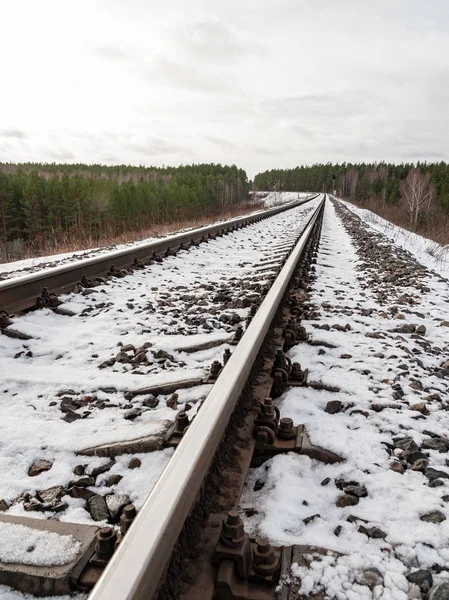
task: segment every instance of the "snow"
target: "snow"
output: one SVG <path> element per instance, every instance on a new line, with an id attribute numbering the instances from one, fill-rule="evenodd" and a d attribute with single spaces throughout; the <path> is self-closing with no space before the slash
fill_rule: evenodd
<path id="1" fill-rule="evenodd" d="M 317 204 L 317 200 L 174 256 L 120 279 L 114 279 L 83 294 L 70 294 L 63 297 L 62 307 L 74 311 L 75 317 L 64 316 L 47 309 L 31 312 L 15 319 L 11 327 L 32 336 L 28 342 L 0 335 L 0 498 L 11 504 L 8 513 L 31 516 L 18 496 L 27 492 L 33 497 L 40 491 L 56 485 L 67 486 L 75 480 L 74 467 L 83 464 L 87 472 L 107 462 L 107 458 L 79 456 L 76 452 L 90 447 L 148 436 L 161 436 L 180 408 L 186 406 L 192 416 L 212 385 L 201 384 L 177 391 L 178 410 L 167 406 L 168 395 L 159 394 L 157 407 L 151 408 L 144 404 L 151 394 L 138 395 L 130 400 L 123 396 L 127 392 L 165 383 L 204 378 L 213 360 L 220 360 L 232 337 L 237 322 L 226 322 L 231 317 L 244 325 L 249 309 L 242 301 L 248 297 L 259 297 L 258 285 L 267 283 L 268 271 L 255 273 L 254 266 L 270 259 L 273 251 L 280 262 L 300 231 L 308 215 Z M 171 448 L 150 453 L 117 456 L 113 468 L 98 477 L 92 491 L 101 494 L 127 494 L 139 510 L 173 453 Z M 84 500 L 64 494 L 60 500 L 68 505 L 63 512 L 54 513 L 50 510 L 32 513 L 33 518 L 52 518 L 81 523 L 93 523 Z M 145 348 L 146 363 L 105 363 L 130 344 Z M 74 411 L 77 419 L 72 422 L 62 420 L 61 402 L 64 397 L 81 403 Z M 28 476 L 28 470 L 37 458 L 52 462 L 52 468 L 34 477 Z M 215 343 L 213 347 L 190 353 L 184 350 L 205 343 Z M 137 456 L 143 464 L 137 469 L 128 469 L 132 456 Z M 121 475 L 122 479 L 111 487 L 106 484 L 110 475 Z M 229 301 L 213 301 L 224 289 L 229 295 Z M 134 421 L 124 418 L 132 408 L 139 412 Z M 157 359 L 159 351 L 168 353 Z"/>
<path id="2" fill-rule="evenodd" d="M 339 199 L 349 210 L 356 214 L 374 229 L 382 233 L 396 245 L 409 251 L 412 255 L 416 257 L 420 263 L 440 274 L 445 276 L 449 276 L 449 245 L 441 245 L 427 238 L 395 225 L 369 210 L 359 208 L 348 202 Z"/>
<path id="3" fill-rule="evenodd" d="M 81 544 L 69 535 L 62 535 L 52 532 L 37 530 L 23 525 L 4 522 L 0 522 L 0 561 L 4 563 L 16 563 L 39 566 L 58 566 L 67 564 L 76 559 L 81 549 Z"/>
<path id="4" fill-rule="evenodd" d="M 387 454 L 385 443 L 392 444 L 394 439 L 410 435 L 419 446 L 428 437 L 427 430 L 446 438 L 449 425 L 449 415 L 441 402 L 433 402 L 427 395 L 438 392 L 444 401 L 449 391 L 448 380 L 437 377 L 434 373 L 449 356 L 448 328 L 440 325 L 443 320 L 449 321 L 448 281 L 428 272 L 422 281 L 431 291 L 426 293 L 412 286 L 398 289 L 392 284 L 385 305 L 381 306 L 365 265 L 331 204 L 327 203 L 316 269 L 317 280 L 312 284 L 309 303 L 320 312 L 320 318 L 301 321 L 313 341 L 328 345 L 299 344 L 289 351 L 290 358 L 309 370 L 309 382 L 320 382 L 340 388 L 338 392 L 306 388 L 290 388 L 277 401 L 281 415 L 305 426 L 313 444 L 340 454 L 345 462 L 329 465 L 292 453 L 277 456 L 249 472 L 241 502 L 246 527 L 251 537 L 268 539 L 278 545 L 308 545 L 326 549 L 330 553 L 324 557 L 311 556 L 311 567 L 294 564 L 290 583 L 300 581 L 300 593 L 307 594 L 323 590 L 328 598 L 361 600 L 375 598 L 406 600 L 410 585 L 405 577 L 411 571 L 449 564 L 449 519 L 437 524 L 423 521 L 419 517 L 437 509 L 449 518 L 449 508 L 443 497 L 449 493 L 446 478 L 441 487 L 429 487 L 423 473 L 409 468 L 402 475 L 390 469 L 393 458 Z M 342 492 L 334 483 L 340 477 L 365 485 L 368 493 L 356 506 L 338 507 L 335 503 Z M 426 326 L 425 341 L 430 343 L 432 352 L 422 351 L 417 340 L 408 334 L 397 334 L 391 330 L 406 323 Z M 361 571 L 377 567 L 383 578 L 383 584 L 372 589 L 359 583 Z M 388 310 L 404 292 L 413 296 L 413 304 L 403 307 L 403 321 Z M 430 467 L 449 473 L 445 454 L 428 449 Z M 358 529 L 362 526 L 381 528 L 386 539 L 371 539 Z M 330 400 L 341 400 L 344 410 L 334 415 L 323 411 Z M 409 407 L 423 401 L 430 412 L 424 417 Z M 402 386 L 404 397 L 400 400 L 392 398 L 392 386 L 396 382 Z M 379 412 L 373 411 L 372 404 L 397 405 Z M 421 256 L 413 242 L 405 247 Z M 381 339 L 366 337 L 369 332 L 379 332 Z M 346 331 L 335 330 L 335 326 L 348 326 Z M 399 459 L 403 452 L 397 448 L 394 453 Z M 254 492 L 256 481 L 264 487 Z M 342 527 L 339 536 L 334 533 L 337 527 Z M 414 381 L 421 382 L 423 389 L 414 385 Z M 434 574 L 434 582 L 444 577 Z M 319 514 L 309 522 L 303 519 Z M 329 325 L 329 330 L 317 328 Z M 397 232 L 397 240 L 404 238 Z"/>
<path id="5" fill-rule="evenodd" d="M 29 594 L 23 594 L 8 587 L 0 584 L 0 600 L 35 600 L 36 597 Z M 58 596 L 44 597 L 40 596 L 38 600 L 86 600 L 87 595 L 83 594 L 74 594 L 76 595 L 64 596 Z"/>

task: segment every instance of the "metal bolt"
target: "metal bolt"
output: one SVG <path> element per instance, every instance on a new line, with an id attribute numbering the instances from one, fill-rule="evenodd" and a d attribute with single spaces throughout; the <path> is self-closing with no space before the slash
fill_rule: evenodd
<path id="1" fill-rule="evenodd" d="M 134 504 L 127 504 L 123 509 L 122 514 L 120 518 L 120 530 L 123 536 L 127 532 L 130 526 L 137 514 Z"/>
<path id="2" fill-rule="evenodd" d="M 304 374 L 301 368 L 301 367 L 300 363 L 296 362 L 295 361 L 292 365 L 291 369 L 290 378 L 294 380 L 300 380 L 302 379 Z"/>
<path id="3" fill-rule="evenodd" d="M 272 419 L 274 420 L 276 418 L 273 401 L 270 397 L 268 397 L 264 399 L 263 403 L 261 403 L 259 411 L 261 416 L 265 419 Z"/>
<path id="4" fill-rule="evenodd" d="M 281 418 L 279 423 L 278 434 L 279 438 L 287 440 L 295 437 L 295 432 L 293 424 L 293 420 L 290 418 Z"/>
<path id="5" fill-rule="evenodd" d="M 96 541 L 95 550 L 97 557 L 101 560 L 108 560 L 112 555 L 114 551 L 117 535 L 115 529 L 111 527 L 104 527 L 99 530 L 96 535 Z"/>
<path id="6" fill-rule="evenodd" d="M 217 378 L 222 368 L 222 366 L 220 362 L 218 361 L 213 361 L 213 362 L 210 368 L 210 377 L 213 378 Z"/>
<path id="7" fill-rule="evenodd" d="M 262 540 L 257 543 L 257 547 L 253 551 L 254 571 L 260 575 L 265 576 L 271 576 L 275 574 L 279 566 L 279 560 L 275 555 L 271 544 L 266 540 Z"/>
<path id="8" fill-rule="evenodd" d="M 243 329 L 241 325 L 238 325 L 236 329 L 234 334 L 233 341 L 236 342 L 240 341 L 243 335 Z"/>
<path id="9" fill-rule="evenodd" d="M 231 352 L 229 348 L 227 348 L 224 350 L 223 357 L 223 364 L 226 365 L 228 361 L 231 356 Z"/>
<path id="10" fill-rule="evenodd" d="M 283 349 L 277 349 L 276 352 L 274 359 L 274 368 L 285 367 L 287 366 L 287 362 L 284 354 L 282 350 Z"/>
<path id="11" fill-rule="evenodd" d="M 236 548 L 242 546 L 245 538 L 245 535 L 243 523 L 237 511 L 229 511 L 227 516 L 222 525 L 222 529 L 220 539 L 223 544 L 224 545 L 231 548 Z"/>
<path id="12" fill-rule="evenodd" d="M 189 425 L 189 420 L 188 416 L 184 410 L 178 412 L 175 418 L 175 433 L 182 434 Z"/>

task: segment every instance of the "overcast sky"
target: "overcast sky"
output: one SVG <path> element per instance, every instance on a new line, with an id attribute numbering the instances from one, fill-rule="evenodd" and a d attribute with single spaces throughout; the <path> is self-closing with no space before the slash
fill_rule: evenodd
<path id="1" fill-rule="evenodd" d="M 1 22 L 0 161 L 93 162 L 155 165 L 200 162 L 234 163 L 246 169 L 250 177 L 267 168 L 288 167 L 315 162 L 385 160 L 400 161 L 449 159 L 449 0 L 189 0 L 0 0 Z"/>

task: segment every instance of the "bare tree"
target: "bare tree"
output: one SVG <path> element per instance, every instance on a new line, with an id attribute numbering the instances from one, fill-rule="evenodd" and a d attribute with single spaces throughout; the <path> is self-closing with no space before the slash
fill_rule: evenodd
<path id="1" fill-rule="evenodd" d="M 407 178 L 400 183 L 401 201 L 409 216 L 410 223 L 416 230 L 419 216 L 422 212 L 429 209 L 433 203 L 436 196 L 434 186 L 430 183 L 430 178 L 428 174 L 423 174 L 419 168 L 414 168 L 409 171 Z"/>

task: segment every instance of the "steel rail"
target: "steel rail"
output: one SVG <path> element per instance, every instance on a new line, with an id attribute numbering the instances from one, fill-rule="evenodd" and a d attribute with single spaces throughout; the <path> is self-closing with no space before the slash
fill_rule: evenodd
<path id="1" fill-rule="evenodd" d="M 194 504 L 234 408 L 248 378 L 253 364 L 297 265 L 309 240 L 315 224 L 324 207 L 325 195 L 308 222 L 300 238 L 214 386 L 162 474 L 90 595 L 89 600 L 149 600 L 153 598 L 182 528 Z"/>
<path id="2" fill-rule="evenodd" d="M 84 274 L 89 277 L 104 275 L 112 264 L 119 269 L 131 265 L 134 258 L 141 260 L 149 259 L 154 253 L 160 254 L 165 252 L 169 249 L 174 250 L 192 242 L 200 242 L 205 237 L 235 230 L 237 228 L 259 221 L 303 204 L 317 198 L 317 194 L 304 199 L 242 217 L 235 218 L 218 224 L 210 225 L 178 234 L 172 235 L 156 241 L 143 244 L 122 250 L 113 251 L 103 255 L 78 261 L 73 264 L 57 266 L 40 272 L 21 276 L 0 282 L 0 310 L 15 312 L 32 308 L 45 287 L 51 292 L 59 294 L 70 292 Z"/>

